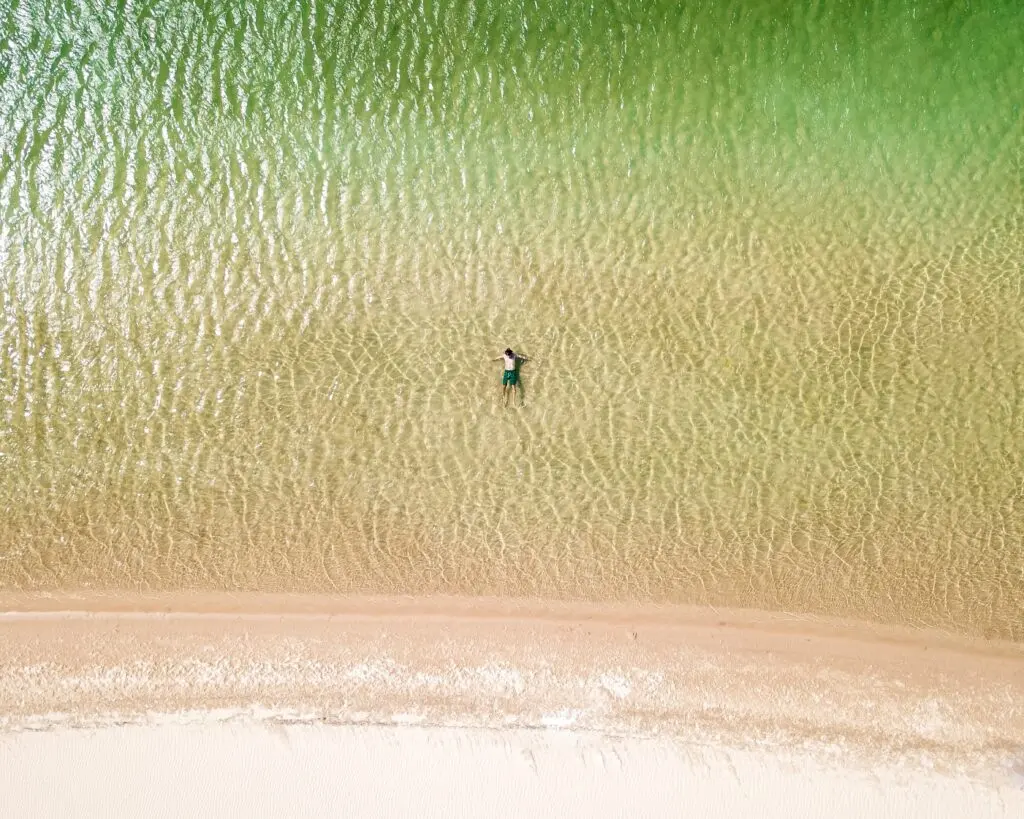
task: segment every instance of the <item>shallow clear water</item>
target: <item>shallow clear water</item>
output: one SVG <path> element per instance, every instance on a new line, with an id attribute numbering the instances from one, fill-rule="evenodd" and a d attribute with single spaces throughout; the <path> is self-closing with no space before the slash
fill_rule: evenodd
<path id="1" fill-rule="evenodd" d="M 1024 59 L 1018 53 L 1024 10 L 1018 3 L 735 4 L 617 3 L 108 3 L 8 0 L 0 36 L 0 581 L 7 588 L 203 588 L 485 593 L 659 599 L 826 612 L 1024 638 Z M 499 354 L 508 345 L 525 352 L 523 407 L 501 407 Z"/>

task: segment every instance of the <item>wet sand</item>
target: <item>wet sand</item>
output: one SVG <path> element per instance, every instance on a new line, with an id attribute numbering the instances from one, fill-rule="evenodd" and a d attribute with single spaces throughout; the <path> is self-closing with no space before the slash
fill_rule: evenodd
<path id="1" fill-rule="evenodd" d="M 1024 644 L 781 613 L 698 608 L 453 598 L 345 598 L 321 596 L 192 594 L 44 596 L 8 593 L 0 596 L 0 725 L 10 766 L 32 769 L 47 759 L 62 767 L 113 731 L 110 750 L 141 742 L 156 766 L 168 748 L 190 743 L 214 760 L 231 757 L 241 731 L 301 737 L 303 742 L 349 754 L 366 741 L 402 758 L 406 744 L 438 741 L 453 773 L 476 763 L 474 755 L 459 748 L 471 740 L 516 756 L 522 737 L 570 734 L 573 742 L 630 743 L 631 760 L 669 748 L 662 764 L 637 763 L 622 786 L 627 791 L 679 764 L 721 774 L 727 756 L 754 754 L 759 778 L 791 757 L 799 771 L 818 764 L 857 777 L 902 776 L 912 792 L 919 776 L 969 788 L 1024 806 Z M 573 754 L 551 764 L 546 777 L 572 764 Z M 715 752 L 722 760 L 694 762 L 694 754 Z"/>

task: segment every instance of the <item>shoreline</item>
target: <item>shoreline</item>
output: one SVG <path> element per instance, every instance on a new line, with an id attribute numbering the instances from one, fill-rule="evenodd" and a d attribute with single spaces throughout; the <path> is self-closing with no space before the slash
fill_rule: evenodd
<path id="1" fill-rule="evenodd" d="M 276 816 L 297 811 L 309 816 L 354 815 L 472 816 L 476 815 L 675 816 L 684 803 L 703 815 L 744 816 L 1016 816 L 1024 809 L 1024 644 L 786 613 L 659 605 L 475 598 L 182 593 L 178 594 L 85 593 L 0 595 L 0 787 L 10 803 L 32 816 Z M 68 787 L 53 789 L 45 772 L 56 772 Z M 110 789 L 109 770 L 122 771 L 120 786 Z"/>
<path id="2" fill-rule="evenodd" d="M 0 599 L 0 732 L 150 723 L 161 714 L 206 714 L 211 719 L 285 723 L 412 725 L 458 728 L 532 728 L 582 730 L 618 736 L 663 737 L 742 750 L 754 747 L 807 750 L 856 765 L 900 763 L 995 781 L 1024 767 L 1024 645 L 921 630 L 781 613 L 692 607 L 468 598 L 333 597 L 324 595 L 79 593 L 53 595 L 2 593 Z"/>
<path id="3" fill-rule="evenodd" d="M 1024 656 L 1024 642 L 985 637 L 954 630 L 791 611 L 668 603 L 449 595 L 382 595 L 274 592 L 180 591 L 169 592 L 97 591 L 24 592 L 0 590 L 0 617 L 150 615 L 236 617 L 325 617 L 376 618 L 430 617 L 492 621 L 501 619 L 561 622 L 643 623 L 705 626 L 716 623 L 736 628 L 781 632 L 816 632 L 907 644 L 939 643 L 947 647 L 959 646 L 963 650 Z"/>
<path id="4" fill-rule="evenodd" d="M 351 756 L 370 746 L 398 765 L 411 748 L 438 746 L 445 764 L 473 778 L 475 761 L 461 749 L 475 743 L 487 753 L 519 745 L 513 763 L 546 737 L 592 745 L 598 758 L 651 759 L 736 808 L 724 815 L 768 815 L 741 809 L 743 787 L 733 769 L 747 771 L 793 809 L 792 787 L 814 794 L 822 781 L 831 781 L 856 816 L 858 800 L 919 800 L 937 787 L 949 789 L 950 798 L 1024 806 L 1024 644 L 796 614 L 703 607 L 472 598 L 333 597 L 320 595 L 116 594 L 89 593 L 50 595 L 1 593 L 0 603 L 0 755 L 30 771 L 42 761 L 116 754 L 126 741 L 159 772 L 167 750 L 186 744 L 221 768 L 253 746 L 265 765 L 283 736 L 329 755 Z M 578 756 L 553 756 L 548 770 L 506 766 L 523 793 L 546 777 L 556 786 L 564 773 L 588 781 L 593 771 L 573 767 Z M 640 793 L 646 773 L 642 764 L 618 784 L 621 793 Z M 47 795 L 20 784 L 26 806 Z"/>

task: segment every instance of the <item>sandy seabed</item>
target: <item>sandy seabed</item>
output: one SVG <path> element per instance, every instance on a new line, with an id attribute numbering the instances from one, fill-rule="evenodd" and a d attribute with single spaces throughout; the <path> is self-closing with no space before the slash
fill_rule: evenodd
<path id="1" fill-rule="evenodd" d="M 1024 645 L 778 613 L 691 608 L 451 598 L 347 598 L 251 595 L 7 595 L 0 603 L 0 796 L 10 816 L 823 816 L 1024 816 Z"/>

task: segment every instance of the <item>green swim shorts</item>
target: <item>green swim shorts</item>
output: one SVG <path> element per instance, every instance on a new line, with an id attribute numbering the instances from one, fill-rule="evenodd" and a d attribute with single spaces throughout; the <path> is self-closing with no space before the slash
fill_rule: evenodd
<path id="1" fill-rule="evenodd" d="M 515 370 L 505 370 L 503 375 L 502 384 L 504 386 L 517 386 L 518 374 Z"/>

